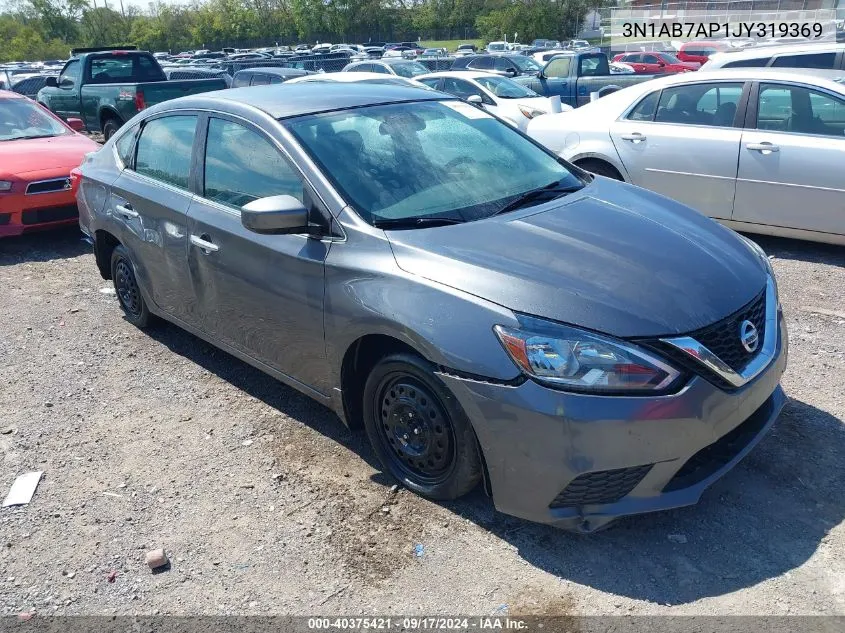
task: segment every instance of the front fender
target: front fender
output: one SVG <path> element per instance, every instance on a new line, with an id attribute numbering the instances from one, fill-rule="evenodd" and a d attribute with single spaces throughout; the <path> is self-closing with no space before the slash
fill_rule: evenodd
<path id="1" fill-rule="evenodd" d="M 506 308 L 469 294 L 405 272 L 398 267 L 384 232 L 370 227 L 359 231 L 345 226 L 348 236 L 347 243 L 333 245 L 326 261 L 325 328 L 327 356 L 338 386 L 343 357 L 352 344 L 364 336 L 376 334 L 392 337 L 410 346 L 429 361 L 448 370 L 503 381 L 518 378 L 519 371 L 493 333 L 493 325 L 518 326 L 515 316 Z"/>

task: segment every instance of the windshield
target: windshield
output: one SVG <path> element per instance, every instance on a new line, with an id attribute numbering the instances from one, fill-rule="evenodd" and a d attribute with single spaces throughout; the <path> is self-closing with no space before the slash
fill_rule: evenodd
<path id="1" fill-rule="evenodd" d="M 428 73 L 429 71 L 426 66 L 416 62 L 407 62 L 409 63 L 394 64 L 391 66 L 397 75 L 409 78 Z"/>
<path id="2" fill-rule="evenodd" d="M 473 106 L 457 100 L 390 104 L 295 118 L 283 122 L 364 220 L 372 224 L 412 219 L 470 221 L 491 216 L 503 210 L 527 192 L 552 185 L 574 189 L 584 184 L 554 158 L 505 124 Z"/>
<path id="3" fill-rule="evenodd" d="M 522 71 L 532 71 L 537 72 L 542 69 L 541 65 L 532 58 L 524 56 L 515 56 L 510 58 L 509 59 Z"/>
<path id="4" fill-rule="evenodd" d="M 667 63 L 674 64 L 678 64 L 682 63 L 677 57 L 671 54 L 665 53 L 661 53 L 659 57 Z"/>
<path id="5" fill-rule="evenodd" d="M 30 138 L 40 138 L 57 136 L 69 133 L 69 130 L 58 121 L 44 111 L 42 107 L 32 102 L 22 99 L 2 99 L 0 103 L 0 141 L 6 141 Z"/>
<path id="6" fill-rule="evenodd" d="M 487 49 L 490 51 L 503 51 L 507 50 L 505 44 L 503 43 L 492 43 L 488 45 Z"/>
<path id="7" fill-rule="evenodd" d="M 507 78 L 498 76 L 480 76 L 475 78 L 475 81 L 489 91 L 496 97 L 507 99 L 538 97 L 537 93 L 530 89 Z"/>

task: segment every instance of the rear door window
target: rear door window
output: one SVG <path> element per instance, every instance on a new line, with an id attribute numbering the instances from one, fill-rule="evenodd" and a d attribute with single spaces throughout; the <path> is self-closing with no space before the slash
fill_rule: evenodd
<path id="1" fill-rule="evenodd" d="M 762 84 L 759 90 L 757 120 L 757 129 L 815 135 L 845 137 L 845 101 L 827 93 L 798 86 L 790 86 L 775 84 Z"/>
<path id="2" fill-rule="evenodd" d="M 157 118 L 147 121 L 142 130 L 137 145 L 135 171 L 154 179 L 184 189 L 188 189 L 193 144 L 197 120 L 197 115 L 174 115 Z"/>

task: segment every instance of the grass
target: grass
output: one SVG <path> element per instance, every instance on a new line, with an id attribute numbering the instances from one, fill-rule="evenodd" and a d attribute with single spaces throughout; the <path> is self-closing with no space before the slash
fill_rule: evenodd
<path id="1" fill-rule="evenodd" d="M 420 44 L 426 48 L 444 48 L 450 52 L 454 52 L 460 44 L 475 44 L 479 50 L 483 49 L 485 45 L 484 40 L 478 39 L 468 39 L 466 40 L 449 40 L 427 41 L 421 41 Z"/>

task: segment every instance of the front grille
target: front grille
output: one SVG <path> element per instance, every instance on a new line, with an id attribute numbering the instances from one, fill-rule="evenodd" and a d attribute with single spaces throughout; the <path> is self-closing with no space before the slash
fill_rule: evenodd
<path id="1" fill-rule="evenodd" d="M 589 505 L 614 503 L 629 494 L 642 480 L 653 466 L 650 464 L 641 466 L 610 470 L 591 472 L 580 475 L 570 482 L 567 486 L 550 504 L 550 508 L 565 508 Z"/>
<path id="2" fill-rule="evenodd" d="M 78 209 L 76 205 L 68 205 L 66 206 L 26 210 L 22 214 L 22 224 L 29 225 L 54 222 L 76 218 L 78 217 Z"/>
<path id="3" fill-rule="evenodd" d="M 26 195 L 30 195 L 48 193 L 69 190 L 70 188 L 70 180 L 66 177 L 54 179 L 30 183 L 26 189 Z"/>
<path id="4" fill-rule="evenodd" d="M 765 288 L 753 300 L 731 315 L 713 324 L 685 335 L 696 340 L 706 347 L 737 373 L 741 373 L 764 345 L 765 334 L 766 293 Z M 723 390 L 734 390 L 736 387 L 697 361 L 686 353 L 671 345 L 658 340 L 637 341 L 653 349 L 676 365 L 701 376 Z M 758 330 L 758 349 L 753 353 L 747 353 L 740 341 L 740 329 L 742 322 L 747 319 L 751 321 Z"/>
<path id="5" fill-rule="evenodd" d="M 772 399 L 770 398 L 741 424 L 712 444 L 707 446 L 691 457 L 664 487 L 662 491 L 667 492 L 684 489 L 697 484 L 707 478 L 732 461 L 763 429 L 771 413 Z"/>
<path id="6" fill-rule="evenodd" d="M 732 315 L 712 325 L 697 331 L 689 335 L 705 346 L 725 363 L 738 373 L 742 372 L 748 364 L 756 355 L 763 344 L 765 336 L 765 288 L 754 300 Z M 752 353 L 747 352 L 740 342 L 740 327 L 744 320 L 750 320 L 757 329 L 759 340 L 757 350 Z"/>
<path id="7" fill-rule="evenodd" d="M 0 226 L 7 225 L 10 223 L 11 218 L 11 214 L 9 213 L 0 213 Z"/>

